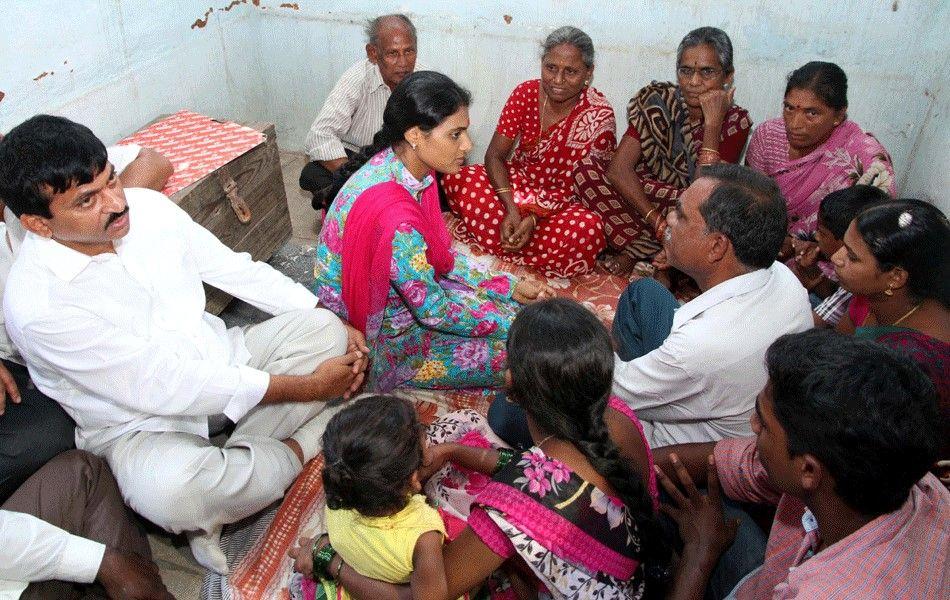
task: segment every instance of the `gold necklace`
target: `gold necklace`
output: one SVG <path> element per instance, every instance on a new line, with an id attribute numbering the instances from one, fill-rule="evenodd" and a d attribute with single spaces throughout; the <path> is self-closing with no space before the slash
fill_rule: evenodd
<path id="1" fill-rule="evenodd" d="M 550 435 L 549 435 L 540 441 L 536 446 L 540 449 L 542 445 L 554 437 L 554 434 Z"/>
<path id="2" fill-rule="evenodd" d="M 922 302 L 916 305 L 901 317 L 891 324 L 891 326 L 895 326 L 899 324 L 916 312 L 922 304 Z"/>

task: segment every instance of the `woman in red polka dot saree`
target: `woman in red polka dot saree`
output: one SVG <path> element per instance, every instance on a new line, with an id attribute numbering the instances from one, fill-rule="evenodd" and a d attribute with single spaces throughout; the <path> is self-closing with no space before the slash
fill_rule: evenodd
<path id="1" fill-rule="evenodd" d="M 600 216 L 581 205 L 573 193 L 573 173 L 578 161 L 590 155 L 611 158 L 615 145 L 615 119 L 613 110 L 606 98 L 589 84 L 593 71 L 593 44 L 587 35 L 574 27 L 562 27 L 552 33 L 545 42 L 541 78 L 524 82 L 516 87 L 507 101 L 482 165 L 472 165 L 444 178 L 443 185 L 452 210 L 458 217 L 452 232 L 460 240 L 511 262 L 536 268 L 546 276 L 567 278 L 588 272 L 594 267 L 596 257 L 606 245 Z"/>

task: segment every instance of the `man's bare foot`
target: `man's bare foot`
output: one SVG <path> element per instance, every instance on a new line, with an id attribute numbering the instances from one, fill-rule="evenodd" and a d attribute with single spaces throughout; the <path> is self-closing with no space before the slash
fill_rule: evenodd
<path id="1" fill-rule="evenodd" d="M 629 275 L 633 269 L 635 262 L 633 258 L 625 254 L 614 254 L 606 256 L 603 260 L 603 264 L 606 270 L 613 275 L 624 276 Z"/>

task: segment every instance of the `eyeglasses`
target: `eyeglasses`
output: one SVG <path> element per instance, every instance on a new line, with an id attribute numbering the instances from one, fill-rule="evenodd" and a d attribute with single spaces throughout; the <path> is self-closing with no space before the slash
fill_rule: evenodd
<path id="1" fill-rule="evenodd" d="M 710 80 L 720 75 L 724 71 L 721 69 L 717 69 L 709 67 L 705 67 L 698 69 L 699 70 L 686 66 L 681 66 L 677 68 L 678 76 L 682 79 L 688 80 L 693 78 L 694 74 L 698 71 L 699 74 L 702 80 Z"/>

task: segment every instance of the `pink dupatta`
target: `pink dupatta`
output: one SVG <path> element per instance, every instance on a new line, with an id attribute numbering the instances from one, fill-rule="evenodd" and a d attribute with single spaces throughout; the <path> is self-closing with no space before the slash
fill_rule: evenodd
<path id="1" fill-rule="evenodd" d="M 405 223 L 420 233 L 426 244 L 426 258 L 440 277 L 454 268 L 454 257 L 451 251 L 451 238 L 440 212 L 437 186 L 434 182 L 423 191 L 421 201 L 417 203 L 410 192 L 393 180 L 375 185 L 362 192 L 354 202 L 346 218 L 342 242 L 342 298 L 351 325 L 372 339 L 378 330 L 381 319 L 368 328 L 370 317 L 383 313 L 389 289 L 393 239 L 398 226 Z"/>
<path id="2" fill-rule="evenodd" d="M 852 121 L 846 120 L 836 127 L 826 142 L 804 157 L 788 160 L 789 145 L 782 118 L 777 118 L 764 122 L 752 137 L 746 159 L 748 165 L 775 179 L 785 197 L 788 207 L 790 232 L 813 232 L 817 227 L 817 213 L 821 200 L 829 193 L 858 184 L 874 185 L 893 196 L 897 193 L 891 157 L 877 139 Z"/>

